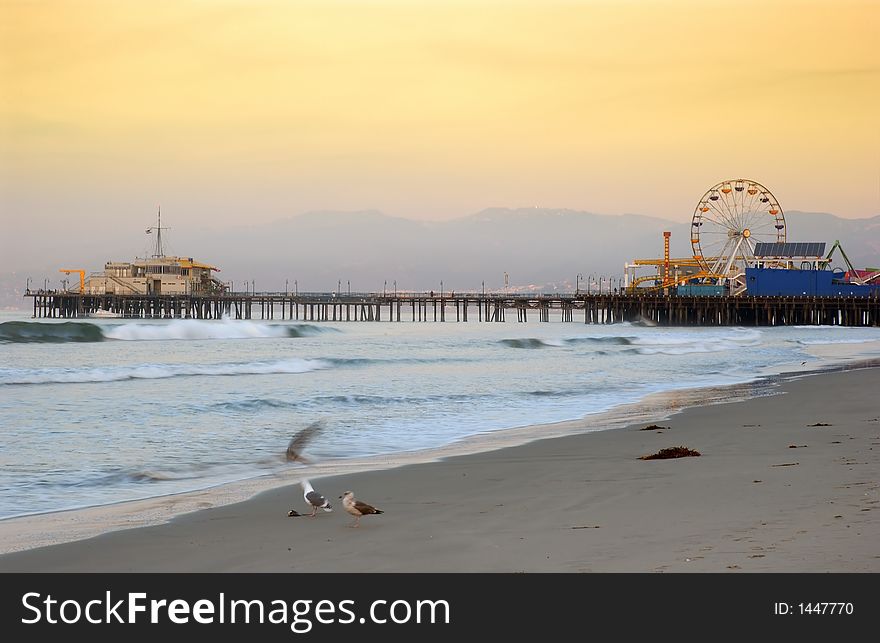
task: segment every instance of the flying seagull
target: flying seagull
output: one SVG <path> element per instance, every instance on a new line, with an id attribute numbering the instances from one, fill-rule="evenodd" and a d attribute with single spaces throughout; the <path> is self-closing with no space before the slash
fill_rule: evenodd
<path id="1" fill-rule="evenodd" d="M 332 512 L 332 506 L 323 495 L 315 491 L 311 484 L 308 480 L 303 480 L 301 484 L 303 488 L 303 498 L 312 508 L 312 512 L 309 517 L 315 517 L 318 508 L 322 509 L 326 512 Z"/>
<path id="2" fill-rule="evenodd" d="M 323 421 L 317 421 L 310 424 L 293 436 L 289 443 L 286 453 L 286 457 L 287 461 L 297 461 L 308 465 L 310 461 L 302 456 L 302 450 L 313 437 L 323 429 Z"/>
<path id="3" fill-rule="evenodd" d="M 355 517 L 355 522 L 352 526 L 359 527 L 359 520 L 361 516 L 373 514 L 381 514 L 385 512 L 368 504 L 355 499 L 352 491 L 345 491 L 341 497 L 344 508 L 347 512 Z"/>

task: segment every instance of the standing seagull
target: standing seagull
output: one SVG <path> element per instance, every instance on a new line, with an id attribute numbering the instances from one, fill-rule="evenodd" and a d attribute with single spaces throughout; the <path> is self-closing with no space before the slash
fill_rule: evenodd
<path id="1" fill-rule="evenodd" d="M 355 517 L 355 523 L 351 526 L 355 527 L 359 527 L 359 520 L 361 516 L 373 514 L 383 514 L 383 511 L 368 504 L 355 499 L 352 491 L 345 491 L 341 497 L 344 508 L 347 512 Z"/>
<path id="2" fill-rule="evenodd" d="M 303 498 L 312 508 L 312 512 L 309 517 L 315 517 L 318 508 L 322 509 L 326 512 L 332 512 L 332 506 L 323 495 L 315 491 L 311 484 L 308 480 L 303 480 L 301 484 L 303 488 Z"/>

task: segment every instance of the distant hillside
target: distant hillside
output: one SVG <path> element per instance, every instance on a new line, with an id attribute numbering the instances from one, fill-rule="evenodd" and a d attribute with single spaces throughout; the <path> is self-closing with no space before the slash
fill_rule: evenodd
<path id="1" fill-rule="evenodd" d="M 864 219 L 843 219 L 827 213 L 817 213 L 793 211 L 785 212 L 789 241 L 825 241 L 829 251 L 834 241 L 839 239 L 848 255 L 856 267 L 875 266 L 880 265 L 880 215 Z"/>
<path id="2" fill-rule="evenodd" d="M 479 290 L 484 282 L 487 290 L 503 288 L 505 271 L 511 287 L 572 288 L 578 275 L 620 276 L 627 260 L 662 256 L 664 229 L 672 232 L 671 244 L 673 256 L 690 256 L 690 225 L 641 215 L 610 216 L 563 209 L 491 208 L 467 217 L 444 222 L 421 222 L 384 215 L 378 211 L 342 212 L 311 212 L 266 224 L 227 229 L 192 229 L 178 223 L 169 237 L 170 250 L 221 266 L 220 279 L 235 282 L 236 289 L 253 280 L 258 290 L 284 290 L 286 278 L 292 291 L 296 280 L 299 290 L 334 290 L 339 282 L 355 291 L 391 289 L 395 280 L 399 289 L 438 290 L 442 281 L 446 290 Z M 789 241 L 827 241 L 840 240 L 856 267 L 880 264 L 880 216 L 855 220 L 838 218 L 828 213 L 786 212 Z M 56 250 L 53 264 L 28 268 L 33 284 L 41 284 L 45 276 L 58 287 L 58 267 L 83 266 L 96 271 L 111 257 L 73 239 Z M 0 275 L 0 306 L 20 306 L 26 273 Z M 119 230 L 117 248 L 145 246 L 143 239 L 130 239 L 131 230 Z M 124 252 L 113 259 L 130 259 Z"/>
<path id="3" fill-rule="evenodd" d="M 678 223 L 642 215 L 611 216 L 563 209 L 491 208 L 467 217 L 444 222 L 420 222 L 387 216 L 375 211 L 351 212 L 312 212 L 268 224 L 231 231 L 204 232 L 197 244 L 212 248 L 211 260 L 224 267 L 223 278 L 256 280 L 258 288 L 284 288 L 284 279 L 297 280 L 300 289 L 317 290 L 333 289 L 350 281 L 353 290 L 381 290 L 385 281 L 409 289 L 438 289 L 442 279 L 446 289 L 480 289 L 484 280 L 487 289 L 501 288 L 507 271 L 511 287 L 573 285 L 577 274 L 622 275 L 624 263 L 635 258 L 661 257 L 664 229 L 672 232 L 671 244 L 673 256 L 691 256 L 690 223 Z M 857 267 L 880 262 L 880 217 L 848 221 L 826 213 L 787 212 L 789 241 L 826 241 L 829 247 L 838 238 Z M 177 245 L 185 248 L 183 239 Z"/>
<path id="4" fill-rule="evenodd" d="M 511 285 L 544 284 L 575 280 L 578 273 L 622 274 L 624 262 L 632 257 L 657 254 L 662 248 L 662 231 L 676 225 L 659 219 L 629 215 L 618 217 L 563 210 L 491 209 L 465 218 L 444 222 L 421 222 L 389 217 L 373 211 L 356 213 L 314 212 L 266 225 L 240 229 L 233 234 L 218 232 L 207 246 L 217 249 L 211 256 L 223 258 L 224 273 L 258 281 L 256 289 L 283 287 L 283 279 L 297 280 L 301 290 L 335 289 L 339 280 L 345 289 L 349 280 L 353 290 L 381 290 L 386 279 L 390 288 L 396 279 L 400 289 L 439 289 L 441 279 L 446 289 L 472 289 L 501 287 L 507 271 Z M 251 249 L 247 256 L 234 251 L 235 247 Z"/>

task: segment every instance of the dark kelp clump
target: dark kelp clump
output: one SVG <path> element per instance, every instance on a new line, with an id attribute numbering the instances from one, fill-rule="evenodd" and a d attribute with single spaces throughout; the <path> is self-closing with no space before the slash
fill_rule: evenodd
<path id="1" fill-rule="evenodd" d="M 667 459 L 701 456 L 700 452 L 688 448 L 684 446 L 677 446 L 675 447 L 665 448 L 654 454 L 642 456 L 638 459 L 646 460 Z"/>
<path id="2" fill-rule="evenodd" d="M 662 426 L 655 424 L 651 424 L 641 429 L 639 429 L 640 431 L 657 430 L 666 430 L 670 428 L 671 427 L 666 426 Z"/>

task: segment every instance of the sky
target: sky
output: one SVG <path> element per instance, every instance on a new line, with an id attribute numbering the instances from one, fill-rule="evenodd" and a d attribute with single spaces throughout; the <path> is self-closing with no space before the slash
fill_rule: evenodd
<path id="1" fill-rule="evenodd" d="M 880 214 L 880 2 L 839 0 L 502 1 L 180 0 L 0 0 L 0 210 L 8 242 L 41 245 L 47 237 L 63 244 L 64 234 L 99 236 L 123 225 L 139 235 L 161 203 L 166 219 L 179 226 L 259 224 L 308 211 L 374 209 L 406 218 L 440 220 L 464 216 L 492 206 L 569 208 L 607 214 L 638 213 L 685 222 L 705 190 L 723 179 L 748 177 L 767 185 L 785 209 L 829 212 L 852 219 Z"/>

